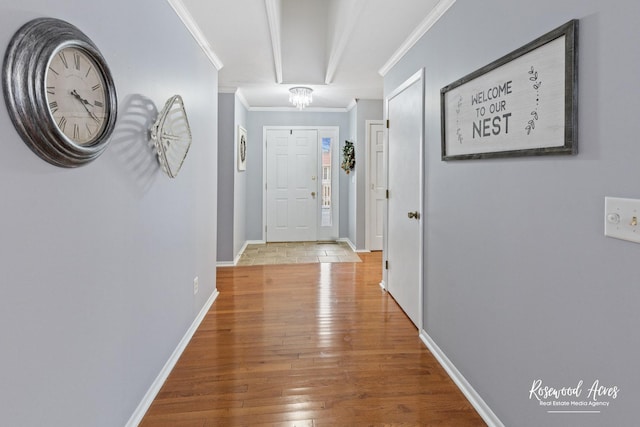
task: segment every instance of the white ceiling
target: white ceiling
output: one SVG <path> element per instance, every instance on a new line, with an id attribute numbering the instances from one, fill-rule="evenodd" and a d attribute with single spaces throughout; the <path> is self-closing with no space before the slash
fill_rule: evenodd
<path id="1" fill-rule="evenodd" d="M 219 84 L 221 92 L 238 92 L 249 108 L 291 107 L 288 101 L 288 88 L 297 85 L 310 86 L 314 91 L 314 101 L 311 108 L 346 108 L 356 99 L 383 99 L 383 74 L 456 0 L 168 0 L 205 50 L 209 49 L 212 60 L 219 68 Z"/>

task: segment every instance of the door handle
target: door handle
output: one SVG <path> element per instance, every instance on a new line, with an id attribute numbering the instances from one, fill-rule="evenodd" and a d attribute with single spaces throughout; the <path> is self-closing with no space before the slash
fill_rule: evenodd
<path id="1" fill-rule="evenodd" d="M 311 196 L 314 197 L 316 196 L 316 192 L 311 192 Z"/>
<path id="2" fill-rule="evenodd" d="M 420 213 L 416 211 L 412 212 L 408 212 L 408 218 L 413 218 L 417 220 L 421 219 L 420 218 Z"/>

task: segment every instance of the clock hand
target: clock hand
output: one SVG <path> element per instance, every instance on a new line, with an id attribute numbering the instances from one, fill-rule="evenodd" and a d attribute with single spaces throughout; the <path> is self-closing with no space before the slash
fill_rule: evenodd
<path id="1" fill-rule="evenodd" d="M 93 109 L 93 104 L 84 99 L 79 95 L 75 89 L 71 91 L 71 95 L 72 95 L 81 102 L 87 111 L 89 111 L 87 107 L 86 106 L 88 105 L 92 107 Z"/>
<path id="2" fill-rule="evenodd" d="M 95 114 L 88 108 L 87 109 L 87 105 L 89 105 L 93 107 L 93 105 L 84 99 L 79 95 L 75 89 L 70 92 L 72 96 L 73 96 L 78 100 L 79 100 L 82 105 L 88 113 L 92 119 L 96 121 L 97 122 L 99 122 L 99 120 Z"/>

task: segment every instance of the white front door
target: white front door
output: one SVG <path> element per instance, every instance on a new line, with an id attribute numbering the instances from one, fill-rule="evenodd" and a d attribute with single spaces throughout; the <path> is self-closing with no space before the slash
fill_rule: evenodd
<path id="1" fill-rule="evenodd" d="M 368 154 L 368 177 L 367 226 L 368 239 L 367 244 L 367 249 L 372 250 L 383 250 L 383 236 L 384 224 L 383 220 L 386 197 L 386 174 L 384 162 L 384 126 L 382 121 L 367 121 L 366 136 L 367 134 Z"/>
<path id="2" fill-rule="evenodd" d="M 270 242 L 299 241 L 315 241 L 317 237 L 318 198 L 318 179 L 317 175 L 318 165 L 317 156 L 318 148 L 317 143 L 318 135 L 317 130 L 268 130 L 266 141 L 266 152 L 267 156 L 266 169 L 266 199 L 267 203 L 266 240 Z"/>
<path id="3" fill-rule="evenodd" d="M 387 117 L 389 121 L 388 138 L 388 185 L 389 193 L 387 217 L 387 244 L 385 258 L 388 262 L 388 269 L 386 273 L 386 283 L 387 289 L 412 321 L 418 328 L 422 327 L 421 315 L 422 297 L 422 249 L 424 216 L 422 210 L 422 156 L 424 105 L 423 72 L 419 72 L 393 92 L 387 99 Z"/>

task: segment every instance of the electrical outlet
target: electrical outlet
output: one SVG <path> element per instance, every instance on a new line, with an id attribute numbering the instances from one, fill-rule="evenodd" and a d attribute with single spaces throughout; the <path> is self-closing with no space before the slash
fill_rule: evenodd
<path id="1" fill-rule="evenodd" d="M 199 289 L 199 280 L 198 276 L 196 276 L 193 281 L 193 292 L 195 296 L 198 293 Z"/>

